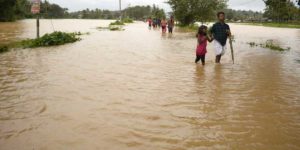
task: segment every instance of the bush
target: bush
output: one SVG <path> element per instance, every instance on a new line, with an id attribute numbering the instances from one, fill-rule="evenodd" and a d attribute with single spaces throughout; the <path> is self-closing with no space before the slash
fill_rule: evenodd
<path id="1" fill-rule="evenodd" d="M 126 25 L 121 21 L 117 20 L 117 21 L 110 23 L 110 25 Z"/>
<path id="2" fill-rule="evenodd" d="M 109 29 L 111 31 L 121 31 L 122 29 L 122 28 L 115 26 L 110 26 Z"/>
<path id="3" fill-rule="evenodd" d="M 8 46 L 0 46 L 0 53 L 7 52 L 9 50 Z"/>
<path id="4" fill-rule="evenodd" d="M 131 19 L 129 18 L 126 18 L 122 19 L 122 22 L 125 23 L 131 23 L 135 22 Z"/>
<path id="5" fill-rule="evenodd" d="M 286 49 L 281 47 L 277 44 L 274 43 L 273 40 L 268 40 L 262 47 L 271 49 L 272 50 L 281 51 L 285 51 L 290 50 L 290 47 L 286 48 Z"/>
<path id="6" fill-rule="evenodd" d="M 260 44 L 253 42 L 248 42 L 247 44 L 251 45 L 249 46 L 251 47 L 255 47 L 259 46 L 263 48 L 266 48 L 277 51 L 287 51 L 291 49 L 290 47 L 284 48 L 280 47 L 280 45 L 273 42 L 275 41 L 271 40 L 268 40 L 264 43 L 260 43 Z"/>
<path id="7" fill-rule="evenodd" d="M 55 32 L 54 32 L 50 34 L 45 34 L 45 35 L 41 37 L 36 39 L 32 39 L 24 40 L 21 42 L 21 45 L 25 48 L 29 48 L 40 47 L 47 46 L 62 45 L 68 43 L 72 43 L 80 40 L 80 38 L 76 36 L 81 35 L 82 35 L 80 32 L 76 33 L 77 32 L 73 33 Z"/>

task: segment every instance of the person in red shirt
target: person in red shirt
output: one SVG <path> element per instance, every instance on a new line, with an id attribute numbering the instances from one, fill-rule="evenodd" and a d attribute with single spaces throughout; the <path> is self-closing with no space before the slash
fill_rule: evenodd
<path id="1" fill-rule="evenodd" d="M 205 64 L 205 58 L 207 51 L 207 41 L 211 42 L 214 40 L 208 36 L 207 33 L 207 26 L 202 25 L 202 26 L 199 27 L 198 32 L 196 36 L 198 40 L 198 44 L 196 50 L 196 58 L 195 63 L 197 63 L 201 60 L 203 67 Z"/>
<path id="2" fill-rule="evenodd" d="M 149 28 L 153 27 L 152 26 L 152 19 L 150 17 L 147 22 L 148 22 Z"/>

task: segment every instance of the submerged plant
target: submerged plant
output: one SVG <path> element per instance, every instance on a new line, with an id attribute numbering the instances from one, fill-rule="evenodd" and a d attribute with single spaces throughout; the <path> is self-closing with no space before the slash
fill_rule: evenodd
<path id="1" fill-rule="evenodd" d="M 291 49 L 290 47 L 284 48 L 280 47 L 280 45 L 275 43 L 273 40 L 268 40 L 264 43 L 260 43 L 260 44 L 253 42 L 248 42 L 247 44 L 251 45 L 249 46 L 251 47 L 255 47 L 259 46 L 263 48 L 266 48 L 277 51 L 287 51 Z"/>
<path id="2" fill-rule="evenodd" d="M 46 34 L 40 38 L 34 39 L 23 40 L 21 43 L 21 44 L 23 47 L 24 48 L 31 48 L 38 47 L 49 46 L 62 45 L 68 43 L 72 43 L 81 40 L 79 37 L 76 37 L 83 34 L 79 32 L 70 33 L 58 32 L 54 32 L 50 34 Z"/>
<path id="3" fill-rule="evenodd" d="M 271 49 L 272 50 L 283 51 L 290 50 L 290 47 L 286 48 L 283 48 L 279 46 L 279 45 L 274 43 L 273 40 L 270 40 L 266 41 L 266 42 L 262 47 Z"/>
<path id="4" fill-rule="evenodd" d="M 8 46 L 0 46 L 0 53 L 7 52 L 9 50 Z"/>
<path id="5" fill-rule="evenodd" d="M 117 21 L 110 23 L 110 25 L 125 25 L 124 22 L 117 20 Z"/>
<path id="6" fill-rule="evenodd" d="M 257 47 L 259 45 L 257 43 L 253 42 L 248 42 L 247 44 L 251 45 L 249 46 L 252 47 Z"/>
<path id="7" fill-rule="evenodd" d="M 110 25 L 109 30 L 114 31 L 121 31 L 123 29 L 121 27 L 115 26 L 111 26 Z"/>
<path id="8" fill-rule="evenodd" d="M 45 34 L 45 35 L 39 38 L 35 39 L 29 39 L 20 41 L 12 42 L 6 45 L 0 46 L 0 53 L 8 51 L 12 48 L 32 48 L 49 46 L 62 45 L 68 43 L 72 43 L 81 40 L 78 36 L 83 35 L 88 35 L 89 33 L 74 32 L 72 33 L 58 32 L 54 32 L 50 34 Z"/>
<path id="9" fill-rule="evenodd" d="M 134 21 L 130 18 L 123 18 L 122 21 L 124 23 L 133 23 Z"/>

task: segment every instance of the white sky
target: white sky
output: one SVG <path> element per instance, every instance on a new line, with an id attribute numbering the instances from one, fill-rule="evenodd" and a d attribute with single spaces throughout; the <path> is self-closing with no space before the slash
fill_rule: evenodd
<path id="1" fill-rule="evenodd" d="M 118 8 L 118 4 L 119 0 L 48 0 L 49 2 L 58 4 L 62 6 L 63 7 L 67 8 L 71 11 L 74 11 L 86 9 L 86 8 L 93 9 L 97 8 L 102 9 L 117 10 Z M 229 8 L 236 9 L 248 10 L 263 11 L 265 7 L 263 0 L 229 0 L 228 4 Z M 126 7 L 130 5 L 132 6 L 137 5 L 150 5 L 154 4 L 159 5 L 159 7 L 163 8 L 167 11 L 171 10 L 168 4 L 164 3 L 167 0 L 122 0 L 122 8 Z"/>

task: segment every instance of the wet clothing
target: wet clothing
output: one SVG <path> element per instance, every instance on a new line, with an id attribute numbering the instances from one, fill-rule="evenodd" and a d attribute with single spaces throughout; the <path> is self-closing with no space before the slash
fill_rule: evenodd
<path id="1" fill-rule="evenodd" d="M 223 55 L 217 55 L 216 58 L 216 63 L 220 63 L 222 56 Z"/>
<path id="2" fill-rule="evenodd" d="M 165 33 L 166 31 L 166 26 L 161 26 L 162 28 L 162 32 Z"/>
<path id="3" fill-rule="evenodd" d="M 225 23 L 218 22 L 214 24 L 211 30 L 211 32 L 215 40 L 219 42 L 222 46 L 225 46 L 227 41 L 228 36 L 227 31 L 227 30 L 231 30 L 230 29 L 229 25 Z"/>
<path id="4" fill-rule="evenodd" d="M 207 48 L 206 50 L 207 44 L 207 40 L 205 35 L 198 35 L 198 41 L 201 41 L 201 43 L 198 42 L 198 43 L 196 51 L 196 58 L 195 63 L 198 63 L 201 59 L 201 61 L 204 66 L 205 62 L 205 56 L 207 52 Z"/>
<path id="5" fill-rule="evenodd" d="M 150 18 L 148 21 L 149 27 L 153 26 L 152 25 L 152 20 Z"/>
<path id="6" fill-rule="evenodd" d="M 157 24 L 160 28 L 161 25 L 161 21 L 162 23 L 161 19 L 158 19 Z"/>
<path id="7" fill-rule="evenodd" d="M 173 27 L 168 27 L 168 29 L 169 33 L 173 33 Z"/>
<path id="8" fill-rule="evenodd" d="M 196 55 L 199 56 L 205 55 L 207 52 L 207 48 L 206 50 L 207 45 L 207 41 L 206 36 L 202 35 L 198 35 L 198 42 L 199 40 L 203 42 L 199 43 L 198 43 L 196 51 Z"/>
<path id="9" fill-rule="evenodd" d="M 201 59 L 201 61 L 204 66 L 205 62 L 205 55 L 201 55 L 203 56 L 196 56 L 195 64 L 196 63 L 198 63 Z"/>
<path id="10" fill-rule="evenodd" d="M 166 32 L 166 30 L 167 22 L 163 20 L 164 21 L 161 21 L 162 32 Z"/>
<path id="11" fill-rule="evenodd" d="M 173 30 L 175 23 L 173 19 L 170 19 L 168 22 L 168 29 L 169 33 L 173 33 Z"/>
<path id="12" fill-rule="evenodd" d="M 223 56 L 225 54 L 227 47 L 226 46 L 226 42 L 224 46 L 218 41 L 215 40 L 214 42 L 214 46 L 216 55 L 220 55 Z"/>

